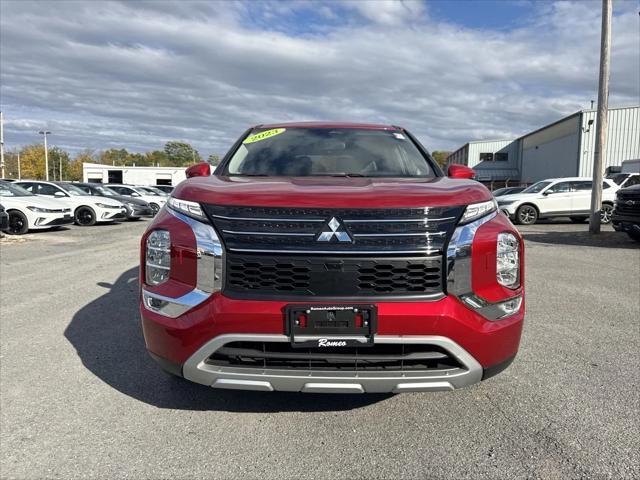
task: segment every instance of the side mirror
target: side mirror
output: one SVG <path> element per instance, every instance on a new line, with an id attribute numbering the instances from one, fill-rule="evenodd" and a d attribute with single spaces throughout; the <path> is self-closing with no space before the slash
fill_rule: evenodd
<path id="1" fill-rule="evenodd" d="M 63 192 L 59 191 L 57 191 L 54 193 L 54 197 L 64 197 L 66 196 Z"/>
<path id="2" fill-rule="evenodd" d="M 475 172 L 473 169 L 463 165 L 453 164 L 448 167 L 448 172 L 447 170 L 448 177 L 452 178 L 463 179 L 473 179 L 475 176 Z"/>
<path id="3" fill-rule="evenodd" d="M 548 190 L 547 190 L 543 192 L 542 193 L 543 196 L 547 196 L 555 192 Z"/>
<path id="4" fill-rule="evenodd" d="M 209 163 L 206 162 L 202 162 L 191 166 L 186 169 L 185 173 L 187 178 L 197 177 L 202 176 L 211 176 L 211 167 Z"/>

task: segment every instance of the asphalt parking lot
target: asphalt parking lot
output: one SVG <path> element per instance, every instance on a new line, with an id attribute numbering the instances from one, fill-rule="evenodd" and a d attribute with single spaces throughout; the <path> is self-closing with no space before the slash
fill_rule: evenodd
<path id="1" fill-rule="evenodd" d="M 1 445 L 0 472 L 1 478 L 171 478 L 639 478 L 640 470 L 640 246 L 608 227 L 595 239 L 586 232 L 588 226 L 554 222 L 522 228 L 526 241 L 527 318 L 519 355 L 508 370 L 480 385 L 450 393 L 347 396 L 219 391 L 166 376 L 145 353 L 136 305 L 138 242 L 146 221 L 30 235 L 0 240 L 0 375 Z"/>

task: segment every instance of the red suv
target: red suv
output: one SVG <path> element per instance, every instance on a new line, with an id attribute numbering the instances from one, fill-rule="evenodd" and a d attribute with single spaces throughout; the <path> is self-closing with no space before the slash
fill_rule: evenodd
<path id="1" fill-rule="evenodd" d="M 147 349 L 165 370 L 195 382 L 219 388 L 272 391 L 333 392 L 394 392 L 450 390 L 474 384 L 507 368 L 518 350 L 524 314 L 523 240 L 506 216 L 500 214 L 489 190 L 472 179 L 473 170 L 452 164 L 446 177 L 421 144 L 405 128 L 366 124 L 298 123 L 255 126 L 242 135 L 211 176 L 208 164 L 194 165 L 141 239 L 141 288 L 140 309 Z"/>

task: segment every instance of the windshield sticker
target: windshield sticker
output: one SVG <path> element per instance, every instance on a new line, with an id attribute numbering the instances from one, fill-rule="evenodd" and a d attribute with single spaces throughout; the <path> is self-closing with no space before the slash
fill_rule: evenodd
<path id="1" fill-rule="evenodd" d="M 244 140 L 242 144 L 252 143 L 266 139 L 282 133 L 287 130 L 284 128 L 279 128 L 268 130 L 251 135 Z"/>
<path id="2" fill-rule="evenodd" d="M 393 134 L 395 138 L 401 140 L 405 140 L 405 137 L 400 133 L 396 133 L 394 132 Z"/>

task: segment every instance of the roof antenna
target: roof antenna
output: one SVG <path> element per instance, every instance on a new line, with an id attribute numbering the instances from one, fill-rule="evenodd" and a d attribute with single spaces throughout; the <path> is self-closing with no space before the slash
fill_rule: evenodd
<path id="1" fill-rule="evenodd" d="M 591 105 L 590 109 L 593 110 L 594 106 L 594 100 L 591 100 Z"/>

